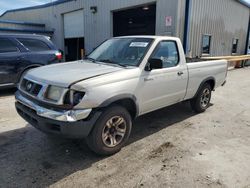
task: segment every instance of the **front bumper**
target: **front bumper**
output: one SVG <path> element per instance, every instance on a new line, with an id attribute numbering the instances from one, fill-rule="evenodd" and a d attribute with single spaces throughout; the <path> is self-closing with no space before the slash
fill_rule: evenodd
<path id="1" fill-rule="evenodd" d="M 92 110 L 93 109 L 74 110 L 65 110 L 57 111 L 49 109 L 43 107 L 38 105 L 24 97 L 19 91 L 17 91 L 15 96 L 17 101 L 30 108 L 34 110 L 39 116 L 55 120 L 69 122 L 76 122 L 76 121 L 84 119 L 88 117 Z"/>
<path id="2" fill-rule="evenodd" d="M 95 113 L 91 113 L 88 117 L 88 118 L 76 121 L 61 121 L 38 115 L 37 111 L 26 104 L 24 104 L 23 100 L 21 103 L 20 100 L 20 95 L 21 95 L 18 91 L 16 94 L 17 101 L 15 103 L 18 114 L 30 124 L 41 131 L 46 133 L 50 133 L 63 136 L 63 137 L 74 138 L 83 138 L 88 136 L 92 129 L 95 123 L 101 114 L 101 112 L 97 111 Z"/>

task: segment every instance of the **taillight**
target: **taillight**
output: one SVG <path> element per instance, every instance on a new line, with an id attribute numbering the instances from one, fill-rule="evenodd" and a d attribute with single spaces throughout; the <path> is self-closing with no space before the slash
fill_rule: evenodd
<path id="1" fill-rule="evenodd" d="M 60 52 L 58 52 L 54 55 L 56 55 L 57 60 L 62 60 L 62 53 Z"/>

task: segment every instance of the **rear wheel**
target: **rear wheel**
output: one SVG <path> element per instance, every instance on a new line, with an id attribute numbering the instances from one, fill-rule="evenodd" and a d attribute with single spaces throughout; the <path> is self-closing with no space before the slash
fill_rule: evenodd
<path id="1" fill-rule="evenodd" d="M 102 155 L 110 155 L 115 153 L 119 151 L 124 145 L 128 139 L 129 138 L 132 126 L 132 122 L 131 117 L 127 110 L 124 108 L 120 106 L 112 106 L 110 107 L 109 107 L 103 112 L 101 116 L 97 121 L 92 131 L 88 137 L 87 138 L 87 143 L 90 149 L 94 151 L 96 153 Z"/>
<path id="2" fill-rule="evenodd" d="M 209 106 L 211 98 L 211 88 L 210 84 L 206 83 L 205 83 L 199 91 L 196 97 L 194 98 L 190 101 L 192 109 L 196 112 L 200 113 L 205 111 Z"/>

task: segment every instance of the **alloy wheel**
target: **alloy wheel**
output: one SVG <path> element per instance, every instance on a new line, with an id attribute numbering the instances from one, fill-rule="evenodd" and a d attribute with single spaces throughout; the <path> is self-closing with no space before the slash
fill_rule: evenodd
<path id="1" fill-rule="evenodd" d="M 121 143 L 124 138 L 126 131 L 126 122 L 124 118 L 120 116 L 113 116 L 107 121 L 103 129 L 102 134 L 102 140 L 104 144 L 108 147 L 114 147 Z"/>

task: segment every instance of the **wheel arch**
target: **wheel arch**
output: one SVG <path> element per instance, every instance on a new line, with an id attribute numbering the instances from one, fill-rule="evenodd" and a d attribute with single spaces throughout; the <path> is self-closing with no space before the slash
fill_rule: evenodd
<path id="1" fill-rule="evenodd" d="M 138 104 L 135 96 L 131 94 L 122 94 L 120 95 L 114 96 L 104 101 L 99 107 L 102 108 L 107 107 L 113 105 L 119 105 L 127 109 L 130 114 L 132 118 L 133 119 L 134 119 L 138 116 L 139 112 L 139 106 Z"/>
<path id="2" fill-rule="evenodd" d="M 214 90 L 215 88 L 215 86 L 216 82 L 214 77 L 209 77 L 205 79 L 200 83 L 198 90 L 196 92 L 194 97 L 196 97 L 199 92 L 202 88 L 205 83 L 207 83 L 211 86 L 211 90 Z"/>

